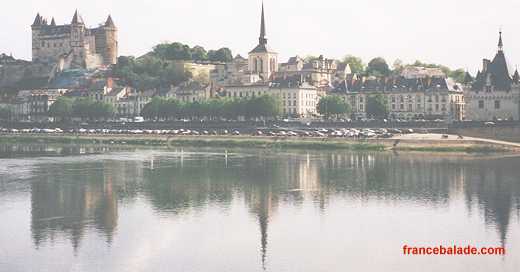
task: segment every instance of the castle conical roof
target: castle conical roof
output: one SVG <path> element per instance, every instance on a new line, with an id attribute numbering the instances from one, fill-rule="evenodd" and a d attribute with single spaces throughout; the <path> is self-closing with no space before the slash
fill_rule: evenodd
<path id="1" fill-rule="evenodd" d="M 76 10 L 72 20 L 72 24 L 84 24 L 83 20 L 80 15 L 79 15 L 77 10 Z"/>
<path id="2" fill-rule="evenodd" d="M 42 22 L 42 18 L 38 12 L 32 25 L 33 26 L 37 26 L 41 25 Z"/>
<path id="3" fill-rule="evenodd" d="M 518 71 L 519 70 L 515 70 L 514 74 L 512 78 L 513 83 L 518 84 L 520 83 L 520 75 Z"/>
<path id="4" fill-rule="evenodd" d="M 115 28 L 116 27 L 111 16 L 112 15 L 109 15 L 105 23 L 105 27 L 111 27 Z"/>
<path id="5" fill-rule="evenodd" d="M 53 17 L 51 21 L 51 25 L 50 23 L 51 26 L 56 26 L 56 23 L 54 17 Z"/>

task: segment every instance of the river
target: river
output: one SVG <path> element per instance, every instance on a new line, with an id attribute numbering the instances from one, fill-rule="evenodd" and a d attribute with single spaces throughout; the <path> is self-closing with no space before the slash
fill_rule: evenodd
<path id="1" fill-rule="evenodd" d="M 520 157 L 496 157 L 436 154 L 327 152 L 205 149 L 183 149 L 109 148 L 75 146 L 34 145 L 0 147 L 0 271 L 340 271 L 520 271 Z M 420 256 L 403 254 L 403 245 L 420 247 L 460 245 L 506 247 L 504 256 L 450 256 L 440 255 Z"/>

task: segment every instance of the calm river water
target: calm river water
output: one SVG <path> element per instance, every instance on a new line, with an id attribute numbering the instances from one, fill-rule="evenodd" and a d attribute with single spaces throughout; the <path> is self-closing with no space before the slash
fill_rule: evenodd
<path id="1" fill-rule="evenodd" d="M 371 153 L 240 150 L 228 151 L 218 149 L 150 150 L 116 150 L 104 148 L 45 146 L 0 146 L 0 271 L 314 271 L 520 271 L 520 157 L 501 158 L 414 154 Z M 505 246 L 506 256 L 403 256 L 403 245 L 416 246 Z"/>

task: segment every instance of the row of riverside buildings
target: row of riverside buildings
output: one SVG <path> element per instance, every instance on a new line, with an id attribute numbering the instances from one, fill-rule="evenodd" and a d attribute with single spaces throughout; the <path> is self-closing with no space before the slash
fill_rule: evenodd
<path id="1" fill-rule="evenodd" d="M 222 97 L 233 98 L 245 98 L 263 95 L 275 95 L 280 99 L 284 116 L 307 119 L 319 117 L 317 106 L 320 99 L 327 95 L 338 95 L 351 106 L 353 119 L 369 118 L 367 111 L 367 102 L 370 96 L 383 95 L 386 99 L 390 119 L 412 120 L 417 119 L 440 119 L 449 122 L 467 120 L 481 121 L 498 120 L 520 120 L 520 76 L 517 70 L 511 74 L 503 49 L 502 31 L 499 35 L 498 50 L 493 60 L 483 59 L 483 65 L 474 78 L 467 72 L 463 83 L 457 83 L 446 76 L 439 68 L 406 67 L 398 74 L 382 77 L 369 76 L 353 73 L 348 65 L 322 56 L 307 60 L 298 56 L 292 57 L 285 63 L 279 63 L 278 54 L 268 46 L 265 15 L 262 4 L 259 43 L 245 58 L 238 55 L 229 63 L 198 62 L 192 61 L 175 61 L 175 68 L 191 73 L 194 78 L 208 78 L 207 82 L 192 80 L 163 89 L 141 90 L 119 84 L 111 75 L 111 69 L 116 62 L 118 53 L 117 28 L 111 16 L 96 28 L 87 28 L 80 14 L 76 11 L 70 24 L 57 25 L 53 17 L 50 23 L 38 13 L 32 25 L 32 62 L 15 60 L 12 56 L 0 55 L 0 74 L 7 78 L 19 71 L 34 76 L 26 81 L 28 86 L 19 89 L 16 96 L 8 98 L 3 94 L 0 80 L 0 105 L 12 108 L 12 119 L 22 121 L 39 121 L 48 120 L 48 110 L 60 96 L 85 97 L 112 104 L 115 108 L 117 117 L 124 118 L 140 116 L 143 108 L 154 97 L 158 96 L 192 102 Z"/>

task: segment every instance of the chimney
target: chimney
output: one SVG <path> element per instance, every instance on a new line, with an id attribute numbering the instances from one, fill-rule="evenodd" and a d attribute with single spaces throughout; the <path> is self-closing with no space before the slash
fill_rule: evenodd
<path id="1" fill-rule="evenodd" d="M 106 80 L 106 84 L 107 88 L 108 88 L 112 89 L 113 87 L 113 79 L 112 77 L 108 77 Z"/>
<path id="2" fill-rule="evenodd" d="M 490 60 L 486 59 L 483 59 L 483 72 L 486 72 L 490 63 Z"/>

